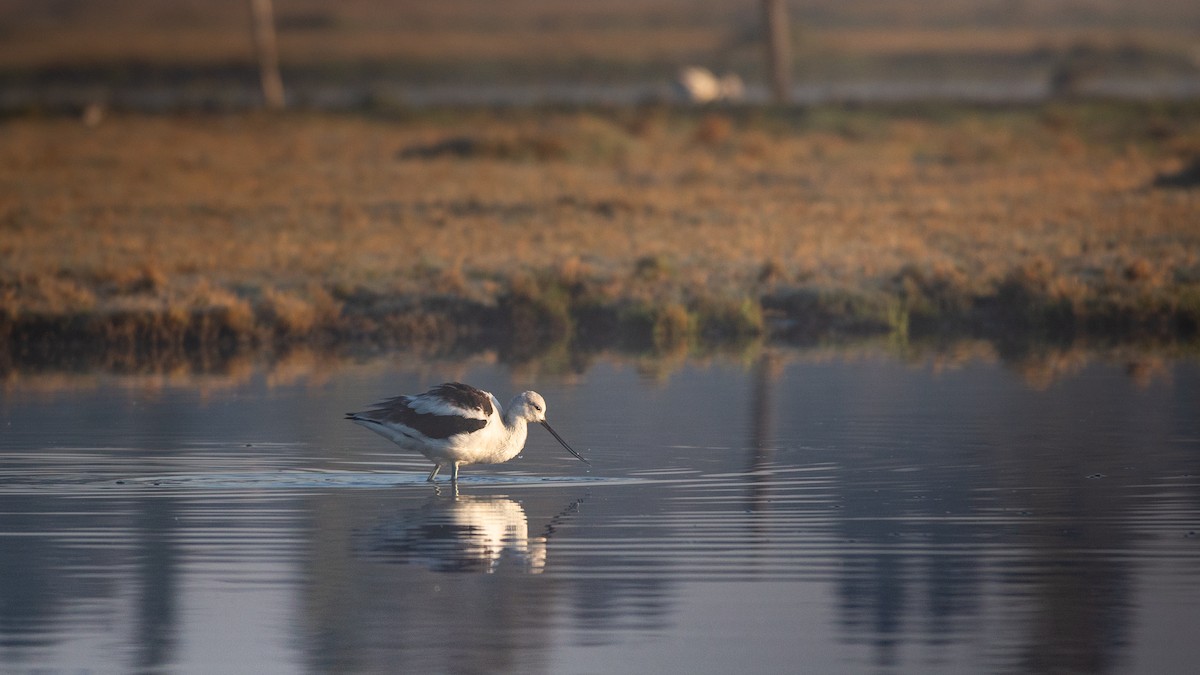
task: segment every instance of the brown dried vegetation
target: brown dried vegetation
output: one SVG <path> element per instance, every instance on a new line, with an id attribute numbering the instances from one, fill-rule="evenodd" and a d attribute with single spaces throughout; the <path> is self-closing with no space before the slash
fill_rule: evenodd
<path id="1" fill-rule="evenodd" d="M 1200 151 L 1200 111 L 1193 105 L 1080 103 L 1043 108 L 982 110 L 970 108 L 767 111 L 736 109 L 702 115 L 659 108 L 619 110 L 433 111 L 399 121 L 365 116 L 109 116 L 93 128 L 62 118 L 9 118 L 0 130 L 0 345 L 10 362 L 50 344 L 159 349 L 356 340 L 398 343 L 429 339 L 507 341 L 515 351 L 545 341 L 598 341 L 667 349 L 693 341 L 718 342 L 765 335 L 803 339 L 840 333 L 1090 336 L 1106 339 L 1194 339 L 1200 325 L 1200 194 L 1193 186 L 1157 186 L 1156 177 L 1181 171 Z"/>

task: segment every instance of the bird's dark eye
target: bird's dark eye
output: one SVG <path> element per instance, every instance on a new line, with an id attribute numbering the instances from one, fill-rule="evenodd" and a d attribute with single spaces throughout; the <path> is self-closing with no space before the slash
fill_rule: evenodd
<path id="1" fill-rule="evenodd" d="M 532 404 L 532 407 L 537 411 L 542 411 L 542 407 L 537 404 Z"/>

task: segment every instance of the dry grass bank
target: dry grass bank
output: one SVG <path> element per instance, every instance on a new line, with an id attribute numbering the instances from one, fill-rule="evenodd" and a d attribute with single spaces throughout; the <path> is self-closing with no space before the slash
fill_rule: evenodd
<path id="1" fill-rule="evenodd" d="M 392 119 L 358 116 L 111 116 L 94 128 L 66 118 L 9 118 L 0 127 L 0 348 L 10 364 L 46 351 L 101 346 L 138 352 L 301 342 L 445 340 L 508 343 L 510 350 L 562 339 L 652 346 L 768 335 L 800 339 L 842 333 L 1033 335 L 1051 338 L 1194 340 L 1200 324 L 1200 194 L 1193 164 L 1200 155 L 1200 110 L 1197 106 L 1095 103 L 1000 111 L 963 108 L 682 112 L 664 108 L 597 111 L 434 111 Z"/>

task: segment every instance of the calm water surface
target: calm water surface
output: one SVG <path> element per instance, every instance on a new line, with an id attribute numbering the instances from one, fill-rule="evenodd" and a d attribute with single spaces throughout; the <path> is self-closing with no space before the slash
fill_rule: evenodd
<path id="1" fill-rule="evenodd" d="M 1148 377 L 1131 377 L 1123 366 L 1091 362 L 1047 382 L 984 359 L 949 369 L 872 357 L 827 360 L 772 354 L 753 362 L 693 362 L 654 378 L 621 359 L 603 360 L 573 376 L 519 374 L 485 362 L 414 365 L 404 356 L 288 374 L 262 367 L 235 378 L 144 379 L 112 376 L 13 379 L 0 394 L 0 672 L 431 672 L 944 673 L 1043 672 L 1193 673 L 1200 663 L 1200 366 L 1170 363 Z M 498 467 L 466 467 L 458 491 L 422 483 L 429 463 L 340 418 L 345 410 L 447 379 L 467 380 L 507 398 L 528 387 L 546 395 L 554 427 L 595 463 L 590 471 L 535 427 L 523 457 Z"/>

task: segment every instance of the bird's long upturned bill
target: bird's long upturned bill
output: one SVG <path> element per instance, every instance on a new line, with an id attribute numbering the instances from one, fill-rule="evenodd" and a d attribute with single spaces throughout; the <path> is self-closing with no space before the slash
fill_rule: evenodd
<path id="1" fill-rule="evenodd" d="M 572 448 L 570 446 L 546 421 L 541 422 L 542 426 L 546 428 L 563 447 L 575 457 L 587 465 L 591 466 L 590 462 L 583 457 Z"/>

